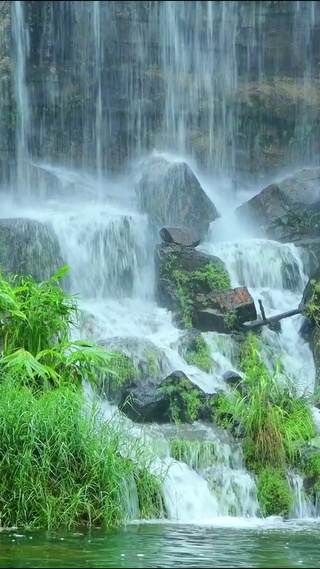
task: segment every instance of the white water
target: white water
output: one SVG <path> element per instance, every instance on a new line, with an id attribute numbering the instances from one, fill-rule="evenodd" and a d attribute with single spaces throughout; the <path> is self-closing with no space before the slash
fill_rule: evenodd
<path id="1" fill-rule="evenodd" d="M 106 181 L 104 199 L 82 200 L 80 192 L 77 201 L 48 201 L 27 206 L 3 200 L 1 215 L 5 217 L 29 217 L 50 224 L 58 237 L 64 259 L 71 265 L 72 291 L 81 294 L 80 306 L 91 315 L 81 333 L 96 340 L 113 337 L 133 337 L 149 340 L 164 351 L 168 359 L 168 373 L 177 369 L 184 371 L 192 381 L 209 393 L 225 387 L 221 376 L 227 370 L 236 369 L 235 346 L 230 337 L 212 333 L 207 334 L 215 367 L 214 373 L 207 374 L 193 366 L 189 366 L 177 350 L 177 342 L 183 333 L 173 325 L 170 312 L 156 306 L 153 297 L 153 244 L 148 241 L 147 219 L 134 208 L 132 199 L 124 208 L 122 197 L 116 199 L 112 182 Z M 218 462 L 211 467 L 200 471 L 180 462 L 171 460 L 166 445 L 154 468 L 171 464 L 164 485 L 164 499 L 169 518 L 173 521 L 199 523 L 218 523 L 231 514 L 233 520 L 245 517 L 257 524 L 258 505 L 254 480 L 244 467 L 240 450 L 218 441 L 217 446 Z M 232 241 L 218 241 L 212 231 L 211 240 L 203 245 L 202 249 L 221 257 L 229 268 L 233 286 L 247 284 L 256 302 L 262 296 L 267 315 L 297 307 L 307 279 L 299 251 L 294 246 L 258 240 L 235 240 L 235 233 L 242 229 L 230 224 Z M 310 350 L 298 334 L 301 316 L 283 321 L 280 334 L 265 329 L 263 333 L 275 360 L 278 356 L 283 359 L 287 371 L 300 391 L 312 390 L 314 382 L 314 366 Z M 135 426 L 136 435 L 154 439 L 161 438 L 161 432 Z M 297 516 L 315 515 L 305 503 L 294 510 Z M 104 407 L 105 417 L 109 418 L 116 410 L 105 402 Z M 294 482 L 293 487 L 300 505 L 301 483 Z M 204 426 L 208 440 L 213 437 L 208 428 Z M 217 190 L 212 183 L 211 192 L 215 194 Z"/>

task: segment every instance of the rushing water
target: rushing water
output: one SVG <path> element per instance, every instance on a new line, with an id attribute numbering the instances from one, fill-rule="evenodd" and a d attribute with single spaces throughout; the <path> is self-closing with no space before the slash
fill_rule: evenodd
<path id="1" fill-rule="evenodd" d="M 45 9 L 34 22 L 34 3 L 12 2 L 12 27 L 15 50 L 14 80 L 17 107 L 16 138 L 17 166 L 12 186 L 1 195 L 1 217 L 18 217 L 39 220 L 51 228 L 58 240 L 63 259 L 71 266 L 69 290 L 80 295 L 79 303 L 86 315 L 80 335 L 96 340 L 115 338 L 134 339 L 135 357 L 140 357 L 139 343 L 150 342 L 155 346 L 164 376 L 178 369 L 208 393 L 227 388 L 222 378 L 224 371 L 237 370 L 237 345 L 230 336 L 206 333 L 214 366 L 209 374 L 187 363 L 180 348 L 183 332 L 174 325 L 170 312 L 157 306 L 154 299 L 153 241 L 146 216 L 139 211 L 133 190 L 134 176 L 114 179 L 104 171 L 153 147 L 170 149 L 170 160 L 180 160 L 172 153 L 201 155 L 209 170 L 229 176 L 226 180 L 203 176 L 190 161 L 204 188 L 223 215 L 213 223 L 208 239 L 199 249 L 219 256 L 227 265 L 233 286 L 247 285 L 255 301 L 262 299 L 268 316 L 297 307 L 308 277 L 302 252 L 293 246 L 254 238 L 249 227 L 238 226 L 232 211 L 242 198 L 240 189 L 232 194 L 229 181 L 235 172 L 237 137 L 237 107 L 234 97 L 240 83 L 264 72 L 265 7 L 265 3 L 215 2 L 48 2 Z M 287 474 L 295 496 L 293 520 L 260 519 L 255 480 L 245 469 L 241 446 L 209 425 L 195 424 L 173 433 L 170 426 L 135 426 L 106 401 L 100 404 L 105 417 L 124 422 L 129 430 L 157 452 L 152 470 L 169 467 L 163 485 L 163 496 L 168 519 L 163 523 L 129 525 L 120 531 L 67 534 L 26 533 L 15 530 L 0 533 L 0 567 L 102 566 L 107 567 L 230 567 L 318 567 L 317 510 L 304 495 L 302 478 L 291 472 Z M 301 315 L 282 321 L 279 332 L 263 329 L 266 361 L 281 358 L 291 379 L 299 392 L 314 391 L 315 369 L 310 349 L 300 336 Z M 315 2 L 293 3 L 296 45 L 304 44 L 304 32 L 308 32 L 307 54 L 315 24 Z M 190 450 L 183 462 L 172 459 L 172 436 L 214 444 L 216 460 L 213 465 L 202 450 Z M 305 106 L 297 102 L 296 123 L 299 159 L 311 157 L 312 142 L 303 153 Z M 139 515 L 135 492 L 128 494 L 128 515 L 133 522 Z M 91 176 L 65 167 L 70 161 L 96 173 Z M 50 163 L 58 158 L 59 166 L 33 163 L 38 153 Z M 245 29 L 246 58 L 239 57 L 239 44 Z M 312 73 L 312 64 L 303 67 L 306 84 Z"/>
<path id="2" fill-rule="evenodd" d="M 79 174 L 42 167 L 58 180 L 55 190 L 57 197 L 26 204 L 22 202 L 13 204 L 11 199 L 3 202 L 3 217 L 27 217 L 39 220 L 51 227 L 58 238 L 62 255 L 71 268 L 71 292 L 80 294 L 80 305 L 88 315 L 80 334 L 95 341 L 114 337 L 134 340 L 133 348 L 135 357 L 139 357 L 139 343 L 151 342 L 158 351 L 164 376 L 178 369 L 184 371 L 191 380 L 209 393 L 226 388 L 221 375 L 227 370 L 237 370 L 236 358 L 237 346 L 231 337 L 214 333 L 206 333 L 214 366 L 213 373 L 206 373 L 187 363 L 178 347 L 184 332 L 173 325 L 171 313 L 157 306 L 153 296 L 154 279 L 153 256 L 154 243 L 150 240 L 147 218 L 138 211 L 133 193 L 128 188 L 128 181 L 105 180 L 102 186 L 86 177 L 79 185 Z M 172 459 L 164 428 L 134 426 L 135 436 L 144 437 L 147 445 L 152 444 L 159 456 L 153 468 L 169 467 L 163 489 L 164 501 L 169 520 L 182 523 L 213 521 L 227 515 L 257 519 L 259 510 L 254 479 L 244 468 L 241 448 L 206 426 L 201 426 L 205 434 L 201 439 L 214 441 L 218 460 L 214 463 L 195 467 L 193 458 L 183 463 Z M 244 230 L 227 219 L 236 204 L 231 194 L 222 199 L 218 182 L 204 180 L 204 185 L 211 196 L 219 195 L 221 219 L 213 223 L 210 238 L 199 248 L 217 255 L 226 262 L 234 286 L 247 285 L 255 300 L 262 298 L 268 315 L 294 308 L 299 304 L 307 278 L 301 252 L 293 246 L 255 239 L 241 239 Z M 301 315 L 282 321 L 280 331 L 263 330 L 267 360 L 281 358 L 285 364 L 286 372 L 299 392 L 313 392 L 315 369 L 310 347 L 300 338 Z M 292 477 L 292 487 L 296 496 L 295 516 L 299 517 L 316 516 L 318 512 L 306 500 L 301 489 L 302 481 Z M 105 401 L 102 408 L 106 417 L 112 416 L 116 410 Z M 161 452 L 156 445 L 164 439 Z M 126 420 L 128 429 L 132 429 L 131 421 Z M 135 511 L 134 505 L 130 505 L 130 513 Z M 78 200 L 71 199 L 76 191 Z M 218 232 L 223 225 L 224 233 Z"/>
<path id="3" fill-rule="evenodd" d="M 230 527 L 228 523 L 222 520 L 218 525 L 204 526 L 152 524 L 129 526 L 125 529 L 106 532 L 95 530 L 89 533 L 80 530 L 76 532 L 18 532 L 14 530 L 0 534 L 0 568 L 11 568 L 101 567 L 110 568 L 167 568 L 174 567 L 217 568 L 241 567 L 260 568 L 319 568 L 320 546 L 318 536 L 319 524 L 291 523 L 280 525 L 277 519 L 263 525 L 250 525 L 249 520 L 240 520 L 236 527 Z"/>

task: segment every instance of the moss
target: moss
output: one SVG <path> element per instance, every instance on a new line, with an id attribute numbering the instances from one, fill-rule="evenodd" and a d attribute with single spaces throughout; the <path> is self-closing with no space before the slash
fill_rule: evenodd
<path id="1" fill-rule="evenodd" d="M 186 355 L 186 360 L 189 365 L 194 365 L 206 372 L 210 372 L 212 368 L 213 364 L 211 357 L 209 346 L 201 334 L 193 340 L 192 344 L 192 348 Z"/>
<path id="2" fill-rule="evenodd" d="M 187 464 L 192 468 L 196 470 L 202 470 L 211 466 L 213 462 L 216 462 L 215 447 L 215 443 L 211 441 L 200 441 L 196 440 L 194 441 L 179 439 L 172 439 L 170 442 L 170 452 L 173 458 Z"/>
<path id="3" fill-rule="evenodd" d="M 158 364 L 156 359 L 151 353 L 147 358 L 147 364 L 149 371 L 149 373 L 152 379 L 156 378 L 156 377 L 158 373 Z"/>
<path id="4" fill-rule="evenodd" d="M 290 488 L 289 483 L 282 471 L 274 468 L 266 467 L 258 473 L 257 483 L 258 499 L 262 515 L 267 516 L 276 515 L 289 516 L 293 502 L 293 494 Z"/>
<path id="5" fill-rule="evenodd" d="M 201 391 L 197 386 L 193 385 L 188 378 L 179 378 L 172 381 L 169 380 L 166 384 L 159 388 L 159 392 L 168 396 L 170 402 L 169 405 L 169 416 L 171 421 L 177 424 L 184 422 L 191 423 L 199 419 L 201 410 L 203 407 L 204 403 L 201 397 Z"/>
<path id="6" fill-rule="evenodd" d="M 227 290 L 231 288 L 231 282 L 228 272 L 223 268 L 209 262 L 202 270 L 197 270 L 189 273 L 181 270 L 175 270 L 171 273 L 175 286 L 175 292 L 180 304 L 182 315 L 182 319 L 186 327 L 190 328 L 192 324 L 194 300 L 197 294 L 201 293 L 206 294 L 210 292 Z"/>
<path id="7" fill-rule="evenodd" d="M 104 373 L 102 381 L 102 388 L 104 395 L 112 400 L 117 400 L 119 396 L 119 391 L 123 387 L 130 381 L 140 376 L 139 372 L 135 367 L 130 357 L 121 352 L 115 352 L 115 357 L 110 360 L 110 370 L 108 373 Z"/>

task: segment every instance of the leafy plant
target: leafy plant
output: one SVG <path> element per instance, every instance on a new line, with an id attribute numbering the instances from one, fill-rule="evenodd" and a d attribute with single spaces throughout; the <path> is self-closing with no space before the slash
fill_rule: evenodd
<path id="1" fill-rule="evenodd" d="M 38 388 L 61 385 L 69 382 L 81 384 L 84 377 L 94 383 L 98 373 L 108 371 L 114 354 L 109 354 L 100 346 L 91 342 L 69 340 L 70 328 L 77 325 L 78 307 L 75 298 L 67 294 L 59 285 L 59 281 L 67 272 L 70 267 L 62 267 L 49 281 L 37 282 L 30 277 L 13 277 L 9 280 L 4 279 L 0 273 L 0 334 L 3 343 L 0 355 L 0 379 L 8 376 L 25 380 L 28 385 Z"/>

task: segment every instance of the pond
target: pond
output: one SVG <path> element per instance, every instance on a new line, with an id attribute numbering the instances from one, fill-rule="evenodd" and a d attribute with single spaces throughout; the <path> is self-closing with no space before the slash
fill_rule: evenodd
<path id="1" fill-rule="evenodd" d="M 235 518 L 229 518 L 210 525 L 183 525 L 164 523 L 151 523 L 131 525 L 118 530 L 106 531 L 99 529 L 91 531 L 57 532 L 5 530 L 0 533 L 0 568 L 71 568 L 75 567 L 92 568 L 166 568 L 175 567 L 218 568 L 231 567 L 272 568 L 280 567 L 285 568 L 318 568 L 320 557 L 320 541 L 319 537 L 320 521 L 306 522 L 292 522 L 266 521 L 254 524 L 247 520 Z"/>

